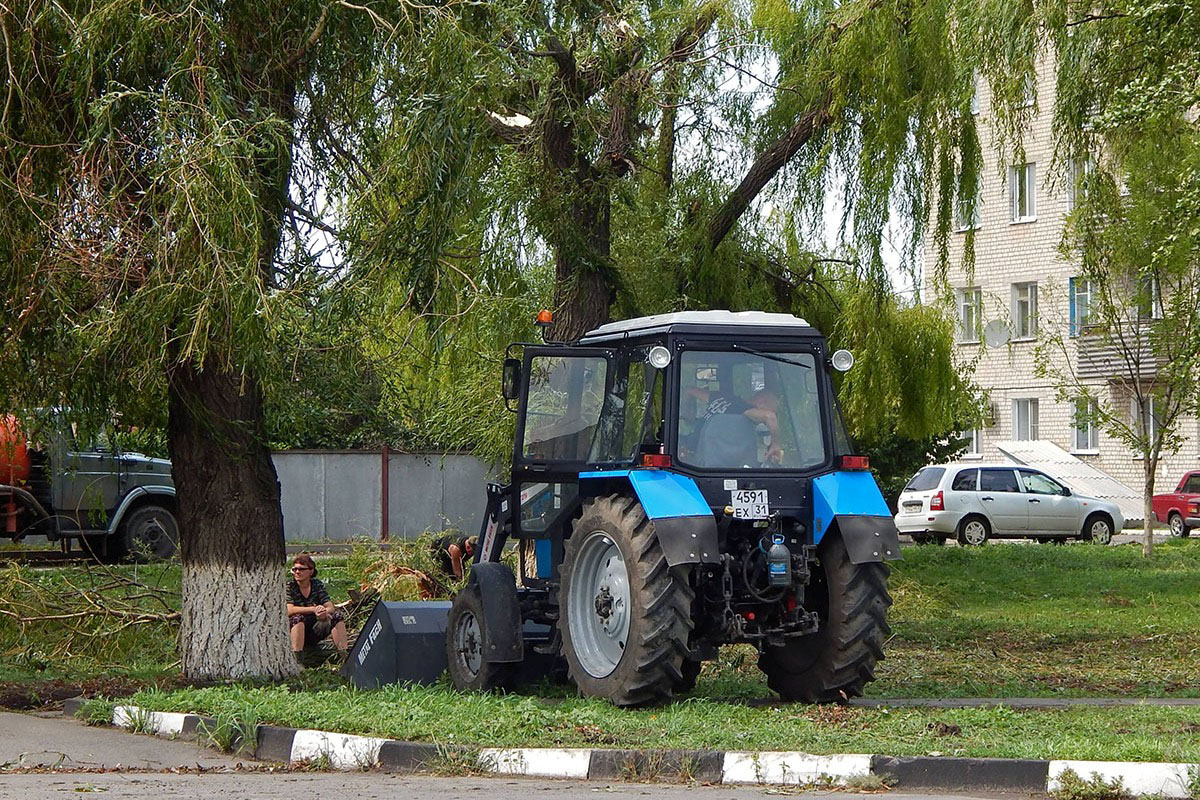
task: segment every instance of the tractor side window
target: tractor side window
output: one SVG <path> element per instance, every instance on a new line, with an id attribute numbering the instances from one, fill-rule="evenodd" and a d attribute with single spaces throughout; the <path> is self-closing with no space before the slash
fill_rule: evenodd
<path id="1" fill-rule="evenodd" d="M 560 356 L 538 356 L 531 359 L 524 425 L 523 453 L 526 458 L 538 461 L 556 460 L 565 461 L 586 461 L 596 431 L 605 395 L 607 375 L 607 361 L 604 357 Z"/>
<path id="2" fill-rule="evenodd" d="M 578 496 L 578 484 L 572 483 L 523 482 L 520 486 L 519 502 L 520 506 L 520 530 L 526 534 L 542 532 L 548 529 L 565 508 L 569 508 Z"/>
<path id="3" fill-rule="evenodd" d="M 599 429 L 588 463 L 626 463 L 637 459 L 639 453 L 656 449 L 661 440 L 662 374 L 646 361 L 648 348 L 639 348 L 628 352 L 612 382 L 599 424 Z"/>

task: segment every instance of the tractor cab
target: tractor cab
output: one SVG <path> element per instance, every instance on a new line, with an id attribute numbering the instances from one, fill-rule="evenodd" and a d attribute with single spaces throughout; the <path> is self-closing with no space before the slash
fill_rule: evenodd
<path id="1" fill-rule="evenodd" d="M 503 394 L 511 409 L 518 413 L 510 484 L 489 486 L 489 510 L 471 577 L 479 596 L 471 608 L 486 608 L 488 595 L 511 597 L 509 615 L 550 626 L 550 639 L 537 646 L 564 659 L 571 677 L 585 694 L 604 695 L 620 705 L 638 705 L 687 690 L 701 661 L 715 657 L 717 645 L 745 641 L 759 646 L 772 684 L 785 697 L 823 699 L 861 690 L 865 673 L 839 677 L 834 687 L 811 676 L 812 652 L 837 649 L 820 638 L 837 633 L 827 620 L 843 600 L 827 575 L 816 576 L 827 558 L 886 574 L 885 559 L 899 557 L 898 537 L 889 511 L 862 458 L 853 456 L 835 398 L 831 366 L 849 368 L 853 359 L 844 351 L 828 356 L 825 339 L 804 320 L 785 314 L 731 311 L 682 312 L 605 324 L 572 343 L 514 345 L 505 363 Z M 452 677 L 464 688 L 479 688 L 493 673 L 483 668 L 463 671 L 462 646 L 447 645 Z M 659 620 L 646 604 L 652 597 L 673 596 L 679 620 Z M 500 563 L 505 542 L 516 538 L 520 555 L 515 576 L 503 577 Z M 649 627 L 675 626 L 670 653 L 659 652 L 661 644 L 643 638 Z M 653 676 L 638 675 L 646 658 L 666 658 Z M 807 657 L 810 666 L 793 675 L 787 671 Z M 451 641 L 459 619 L 451 612 Z"/>

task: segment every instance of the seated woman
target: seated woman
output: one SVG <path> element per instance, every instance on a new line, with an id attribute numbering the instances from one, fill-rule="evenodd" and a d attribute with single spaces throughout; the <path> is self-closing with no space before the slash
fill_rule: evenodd
<path id="1" fill-rule="evenodd" d="M 316 578 L 317 569 L 312 557 L 306 554 L 295 556 L 291 569 L 292 578 L 288 585 L 288 600 L 286 608 L 289 621 L 292 650 L 298 657 L 307 645 L 314 644 L 331 635 L 336 646 L 343 655 L 347 652 L 348 636 L 342 615 L 335 608 L 322 582 Z"/>

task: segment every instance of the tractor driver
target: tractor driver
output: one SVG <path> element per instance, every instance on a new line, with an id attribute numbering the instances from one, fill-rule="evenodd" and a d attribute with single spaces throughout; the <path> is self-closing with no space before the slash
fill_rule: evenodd
<path id="1" fill-rule="evenodd" d="M 778 397 L 769 389 L 763 389 L 755 393 L 748 403 L 733 392 L 714 392 L 697 386 L 685 389 L 686 395 L 698 399 L 703 409 L 697 419 L 699 429 L 712 418 L 721 414 L 741 414 L 755 424 L 765 424 L 770 434 L 771 440 L 764 456 L 764 461 L 781 462 L 782 451 L 779 445 L 778 406 L 779 402 Z"/>

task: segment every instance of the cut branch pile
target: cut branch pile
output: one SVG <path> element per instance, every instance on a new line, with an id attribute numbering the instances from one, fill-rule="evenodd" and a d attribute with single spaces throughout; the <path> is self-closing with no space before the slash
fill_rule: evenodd
<path id="1" fill-rule="evenodd" d="M 62 667 L 71 657 L 86 654 L 93 658 L 122 660 L 122 650 L 129 636 L 138 636 L 153 632 L 154 637 L 173 643 L 180 616 L 180 598 L 178 589 L 161 585 L 165 566 L 136 571 L 135 578 L 104 566 L 89 565 L 82 573 L 63 571 L 42 571 L 11 565 L 0 572 L 0 640 L 17 661 L 36 668 L 51 666 Z"/>

